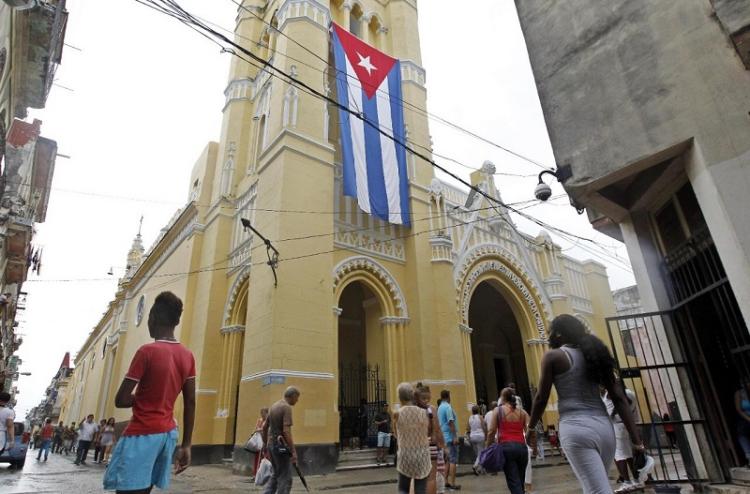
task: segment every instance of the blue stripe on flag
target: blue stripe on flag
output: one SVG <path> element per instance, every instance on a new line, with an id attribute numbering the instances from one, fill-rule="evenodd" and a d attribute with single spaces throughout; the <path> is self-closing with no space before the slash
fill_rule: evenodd
<path id="1" fill-rule="evenodd" d="M 354 160 L 350 121 L 351 115 L 343 109 L 339 107 L 340 131 L 340 139 L 342 151 L 343 182 L 344 194 L 349 196 L 357 197 L 356 176 Z M 335 64 L 337 71 L 336 79 L 337 81 L 338 101 L 348 108 L 349 92 L 346 62 L 346 55 L 334 29 L 333 34 L 333 41 Z"/>
<path id="2" fill-rule="evenodd" d="M 389 90 L 391 110 L 393 135 L 398 142 L 406 143 L 403 109 L 402 102 L 403 101 L 401 80 L 400 61 L 397 61 L 388 76 Z M 406 149 L 401 145 L 394 142 L 397 157 L 399 174 L 400 206 L 400 211 L 403 225 L 409 227 L 410 223 L 409 182 L 407 168 Z"/>
<path id="3" fill-rule="evenodd" d="M 362 89 L 363 114 L 367 121 L 364 126 L 367 170 L 367 178 L 371 208 L 371 213 L 382 220 L 389 221 L 388 201 L 383 168 L 383 158 L 381 146 L 380 134 L 377 129 L 380 125 L 378 116 L 377 99 L 376 95 L 369 99 Z"/>

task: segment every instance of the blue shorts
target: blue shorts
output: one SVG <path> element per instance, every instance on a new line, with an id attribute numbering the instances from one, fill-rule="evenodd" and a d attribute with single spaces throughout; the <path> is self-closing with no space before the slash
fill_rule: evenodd
<path id="1" fill-rule="evenodd" d="M 377 447 L 380 448 L 390 448 L 390 440 L 391 438 L 390 433 L 380 432 L 379 430 L 377 437 Z"/>
<path id="2" fill-rule="evenodd" d="M 452 464 L 458 464 L 458 457 L 459 445 L 451 443 L 447 444 L 448 453 L 448 457 L 445 463 Z"/>
<path id="3" fill-rule="evenodd" d="M 178 432 L 176 428 L 168 432 L 155 434 L 132 436 L 123 436 L 117 441 L 104 476 L 103 486 L 105 490 L 136 490 L 147 489 L 153 485 L 161 489 L 167 489 L 170 482 L 173 458 L 178 436 Z"/>

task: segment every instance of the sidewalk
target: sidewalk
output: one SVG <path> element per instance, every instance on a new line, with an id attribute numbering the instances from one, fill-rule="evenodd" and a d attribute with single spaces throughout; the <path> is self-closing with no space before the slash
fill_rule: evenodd
<path id="1" fill-rule="evenodd" d="M 379 469 L 339 472 L 327 475 L 311 476 L 307 478 L 311 492 L 336 492 L 378 494 L 394 494 L 397 474 L 395 468 L 382 468 Z M 262 488 L 256 486 L 246 478 L 230 475 L 231 470 L 227 467 L 215 465 L 192 467 L 182 475 L 179 483 L 186 481 L 191 490 L 179 490 L 176 484 L 173 492 L 185 493 L 190 492 L 261 492 Z M 534 472 L 535 477 L 534 492 L 541 494 L 567 494 L 580 493 L 580 488 L 568 464 L 556 459 L 552 462 L 535 465 Z M 474 476 L 469 465 L 460 465 L 458 483 L 463 486 L 461 492 L 481 493 L 507 490 L 502 473 L 496 476 Z M 305 492 L 298 478 L 295 477 L 292 493 L 301 493 Z"/>

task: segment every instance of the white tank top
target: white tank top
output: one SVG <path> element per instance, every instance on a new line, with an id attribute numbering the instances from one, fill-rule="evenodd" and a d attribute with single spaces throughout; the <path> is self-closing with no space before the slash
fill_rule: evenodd
<path id="1" fill-rule="evenodd" d="M 473 415 L 469 418 L 470 435 L 470 439 L 484 439 L 485 435 L 482 426 L 483 418 L 479 414 Z"/>

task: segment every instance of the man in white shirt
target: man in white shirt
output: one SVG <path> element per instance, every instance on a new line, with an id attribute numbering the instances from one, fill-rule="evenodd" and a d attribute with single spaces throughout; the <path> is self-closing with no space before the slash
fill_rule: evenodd
<path id="1" fill-rule="evenodd" d="M 0 392 L 0 454 L 6 449 L 11 449 L 14 443 L 14 425 L 15 413 L 8 405 L 11 399 L 10 393 L 4 392 Z"/>
<path id="2" fill-rule="evenodd" d="M 95 435 L 99 431 L 99 426 L 94 421 L 94 414 L 89 414 L 86 421 L 80 424 L 79 435 L 79 439 L 77 451 L 77 457 L 75 463 L 77 465 L 84 464 L 90 447 Z"/>

